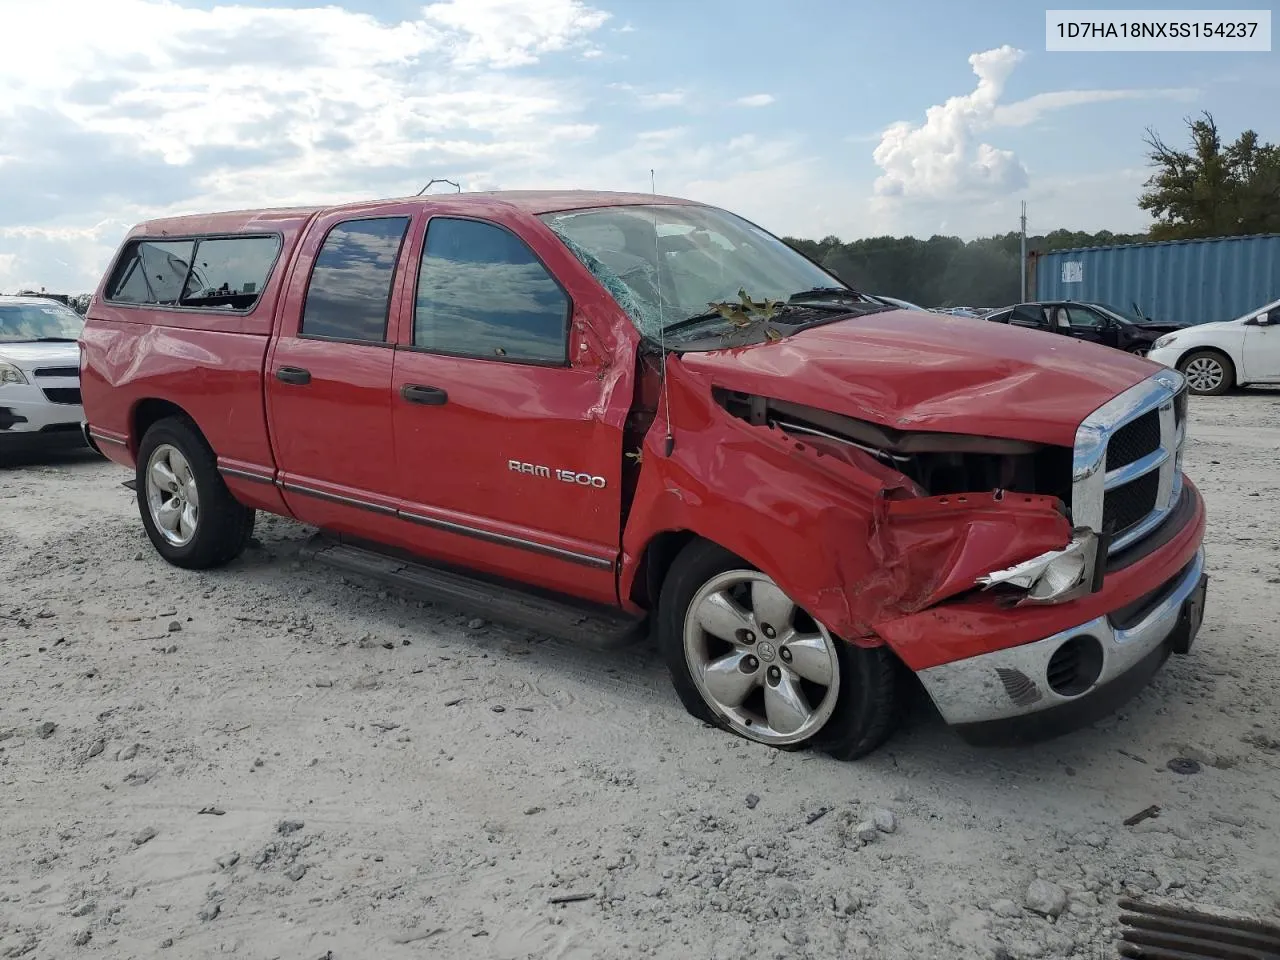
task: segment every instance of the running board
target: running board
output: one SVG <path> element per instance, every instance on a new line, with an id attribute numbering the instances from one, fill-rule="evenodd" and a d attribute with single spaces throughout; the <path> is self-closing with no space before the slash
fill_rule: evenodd
<path id="1" fill-rule="evenodd" d="M 645 620 L 607 608 L 554 599 L 527 591 L 385 554 L 371 549 L 339 542 L 323 535 L 312 538 L 301 550 L 302 557 L 347 573 L 366 577 L 433 602 L 441 602 L 495 621 L 568 639 L 596 649 L 609 649 L 633 644 L 645 635 Z"/>

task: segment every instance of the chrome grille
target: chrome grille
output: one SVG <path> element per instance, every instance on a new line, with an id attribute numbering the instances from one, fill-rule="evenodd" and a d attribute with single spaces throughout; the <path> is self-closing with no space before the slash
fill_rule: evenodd
<path id="1" fill-rule="evenodd" d="M 1159 415 L 1158 411 L 1152 411 L 1132 421 L 1115 431 L 1107 447 L 1106 468 L 1110 471 L 1138 461 L 1159 449 L 1161 441 Z"/>
<path id="2" fill-rule="evenodd" d="M 1176 505 L 1181 494 L 1182 480 L 1181 466 L 1186 427 L 1186 387 L 1181 373 L 1166 369 L 1112 399 L 1085 419 L 1077 431 L 1073 460 L 1072 516 L 1074 525 L 1112 534 L 1111 553 L 1124 549 L 1156 529 Z"/>
<path id="3" fill-rule="evenodd" d="M 1104 498 L 1103 528 L 1112 530 L 1116 537 L 1122 536 L 1148 516 L 1155 507 L 1159 489 L 1159 471 L 1152 471 L 1120 487 L 1107 491 Z"/>

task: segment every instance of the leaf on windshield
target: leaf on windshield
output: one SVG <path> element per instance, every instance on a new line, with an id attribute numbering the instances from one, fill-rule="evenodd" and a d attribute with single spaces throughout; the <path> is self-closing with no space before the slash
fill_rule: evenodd
<path id="1" fill-rule="evenodd" d="M 739 303 L 729 301 L 708 303 L 710 308 L 736 327 L 744 327 L 757 320 L 770 321 L 777 315 L 783 305 L 782 301 L 767 298 L 762 301 L 755 301 L 746 293 L 745 289 L 739 289 Z"/>

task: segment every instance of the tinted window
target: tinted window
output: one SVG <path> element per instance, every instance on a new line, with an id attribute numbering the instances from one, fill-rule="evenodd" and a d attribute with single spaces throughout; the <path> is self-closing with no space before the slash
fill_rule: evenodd
<path id="1" fill-rule="evenodd" d="M 259 297 L 278 253 L 280 242 L 278 237 L 234 237 L 198 241 L 194 256 L 194 264 L 187 279 L 181 302 L 183 306 L 221 307 L 233 309 L 249 309 Z"/>
<path id="2" fill-rule="evenodd" d="M 491 224 L 436 217 L 429 224 L 420 270 L 414 322 L 414 344 L 438 352 L 468 356 L 561 362 L 566 359 L 566 332 L 569 309 L 568 298 L 526 245 L 511 232 Z"/>
<path id="3" fill-rule="evenodd" d="M 109 289 L 108 299 L 123 302 L 177 305 L 186 278 L 195 242 L 189 241 L 138 241 L 131 245 L 122 258 Z"/>
<path id="4" fill-rule="evenodd" d="M 1011 313 L 1009 322 L 1016 325 L 1033 326 L 1039 327 L 1044 326 L 1047 320 L 1045 309 L 1035 304 L 1022 304 L 1014 308 Z"/>
<path id="5" fill-rule="evenodd" d="M 305 301 L 301 332 L 308 336 L 367 341 L 385 341 L 390 297 L 398 253 L 409 221 L 407 217 L 344 221 L 336 226 L 328 234 L 316 259 Z"/>
<path id="6" fill-rule="evenodd" d="M 260 296 L 278 252 L 280 242 L 277 237 L 230 237 L 179 241 L 138 241 L 130 245 L 120 262 L 108 287 L 107 299 L 117 302 L 242 310 L 250 309 Z"/>
<path id="7" fill-rule="evenodd" d="M 1072 328 L 1096 328 L 1102 326 L 1102 319 L 1098 314 L 1088 309 L 1077 307 L 1072 307 L 1067 309 Z"/>

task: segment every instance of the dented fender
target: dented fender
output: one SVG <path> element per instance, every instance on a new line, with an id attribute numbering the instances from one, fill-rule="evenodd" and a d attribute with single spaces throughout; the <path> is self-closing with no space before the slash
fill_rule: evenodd
<path id="1" fill-rule="evenodd" d="M 730 414 L 713 400 L 710 381 L 670 356 L 663 404 L 670 404 L 673 447 L 665 456 L 666 411 L 661 409 L 647 435 L 634 499 L 624 532 L 619 595 L 630 598 L 647 545 L 665 531 L 687 531 L 714 542 L 770 575 L 797 603 L 837 635 L 861 645 L 880 645 L 875 624 L 914 613 L 975 588 L 983 576 L 1070 544 L 1073 532 L 1059 500 L 1053 497 L 993 492 L 929 497 L 914 483 L 865 452 L 821 438 L 799 438 L 773 426 L 751 424 Z"/>

